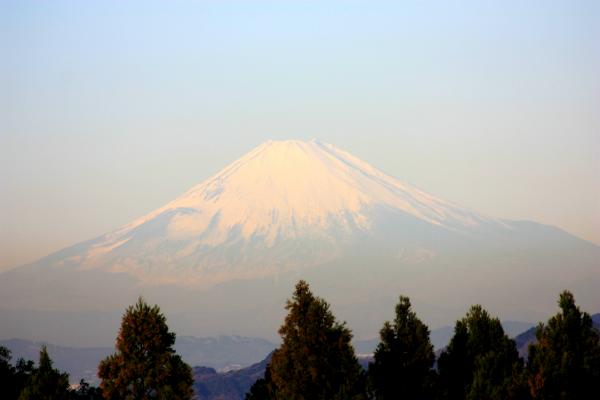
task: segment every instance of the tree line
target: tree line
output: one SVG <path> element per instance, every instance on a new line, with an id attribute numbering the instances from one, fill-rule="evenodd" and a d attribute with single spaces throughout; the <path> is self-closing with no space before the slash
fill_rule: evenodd
<path id="1" fill-rule="evenodd" d="M 0 398 L 10 400 L 93 400 L 103 399 L 100 389 L 90 386 L 85 380 L 81 380 L 77 388 L 70 387 L 68 374 L 61 372 L 54 367 L 45 346 L 42 346 L 37 367 L 32 360 L 20 359 L 12 366 L 10 351 L 4 347 L 0 346 Z"/>
<path id="2" fill-rule="evenodd" d="M 41 349 L 39 362 L 37 368 L 32 361 L 18 360 L 14 367 L 10 362 L 10 353 L 6 348 L 0 347 L 0 399 L 15 400 L 98 400 L 102 399 L 121 400 L 163 399 L 167 400 L 191 399 L 193 395 L 193 381 L 191 369 L 174 351 L 175 334 L 169 331 L 165 318 L 157 305 L 150 306 L 140 297 L 135 305 L 128 307 L 123 316 L 115 347 L 117 351 L 100 362 L 98 369 L 98 376 L 101 380 L 100 387 L 93 387 L 83 380 L 75 387 L 70 387 L 68 375 L 55 369 L 45 347 Z"/>
<path id="3" fill-rule="evenodd" d="M 519 357 L 515 342 L 506 335 L 498 318 L 493 317 L 479 305 L 472 306 L 465 316 L 456 322 L 452 339 L 436 360 L 429 330 L 412 309 L 409 298 L 401 296 L 396 307 L 393 321 L 385 322 L 380 332 L 380 341 L 366 371 L 360 367 L 351 345 L 352 334 L 345 324 L 337 322 L 326 301 L 313 295 L 307 283 L 300 280 L 286 306 L 288 313 L 279 331 L 283 343 L 273 354 L 263 379 L 256 381 L 245 400 L 313 400 L 346 399 L 361 400 L 416 399 L 420 400 L 463 399 L 501 400 L 510 399 L 578 399 L 597 398 L 600 388 L 600 337 L 590 316 L 577 307 L 572 293 L 565 291 L 559 297 L 560 312 L 551 318 L 546 324 L 540 323 L 536 331 L 537 342 L 530 345 L 527 362 Z"/>
<path id="4" fill-rule="evenodd" d="M 305 281 L 299 281 L 286 305 L 287 315 L 279 331 L 283 343 L 274 351 L 263 378 L 254 383 L 245 400 L 362 400 L 413 399 L 417 400 L 468 399 L 578 399 L 593 398 L 600 391 L 600 334 L 594 329 L 591 317 L 576 306 L 574 296 L 568 291 L 561 292 L 558 303 L 560 311 L 545 324 L 541 323 L 536 328 L 537 342 L 530 345 L 527 361 L 520 358 L 514 341 L 507 336 L 498 318 L 493 317 L 479 305 L 472 306 L 465 316 L 456 322 L 450 343 L 437 358 L 430 340 L 430 330 L 413 311 L 409 298 L 401 296 L 395 308 L 394 319 L 385 323 L 380 331 L 380 341 L 366 370 L 360 365 L 351 344 L 352 334 L 346 324 L 337 321 L 326 301 L 314 295 Z M 41 349 L 38 365 L 22 359 L 12 366 L 9 351 L 0 346 L 0 386 L 2 399 L 30 400 L 165 399 L 191 399 L 193 395 L 191 368 L 174 352 L 175 334 L 169 331 L 165 318 L 157 305 L 150 306 L 141 298 L 125 311 L 116 341 L 116 352 L 100 362 L 98 373 L 101 383 L 98 389 L 83 381 L 75 388 L 69 386 L 68 375 L 55 369 L 45 347 Z"/>

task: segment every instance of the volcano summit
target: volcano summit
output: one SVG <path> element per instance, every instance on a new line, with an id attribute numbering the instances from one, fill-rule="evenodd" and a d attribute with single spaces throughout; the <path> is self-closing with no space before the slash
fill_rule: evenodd
<path id="1" fill-rule="evenodd" d="M 356 157 L 330 144 L 290 140 L 265 142 L 212 177 L 162 207 L 110 233 L 57 252 L 38 261 L 0 275 L 0 299 L 6 309 L 79 311 L 102 308 L 121 309 L 141 292 L 181 316 L 190 311 L 235 319 L 239 322 L 211 322 L 211 332 L 196 332 L 196 325 L 186 325 L 190 332 L 205 335 L 213 332 L 269 335 L 263 329 L 274 332 L 282 312 L 278 311 L 295 278 L 304 277 L 336 306 L 357 332 L 374 335 L 400 293 L 411 295 L 429 320 L 444 324 L 456 318 L 469 303 L 482 302 L 496 312 L 517 307 L 523 312 L 506 318 L 533 319 L 554 308 L 554 300 L 562 288 L 572 289 L 583 306 L 600 304 L 600 248 L 555 228 L 531 222 L 502 220 L 482 215 L 426 193 L 389 176 Z M 256 326 L 258 315 L 264 326 Z"/>
<path id="2" fill-rule="evenodd" d="M 345 243 L 356 236 L 371 235 L 377 228 L 377 215 L 385 212 L 392 216 L 409 218 L 441 230 L 468 233 L 485 224 L 494 224 L 500 229 L 511 229 L 508 225 L 479 215 L 437 198 L 386 175 L 368 164 L 333 146 L 315 141 L 306 142 L 289 140 L 282 142 L 269 141 L 259 146 L 212 177 L 166 205 L 118 230 L 90 242 L 58 261 L 57 265 L 76 265 L 78 269 L 103 269 L 109 272 L 123 272 L 134 276 L 146 285 L 168 283 L 205 286 L 232 279 L 271 275 L 329 260 L 340 254 Z"/>

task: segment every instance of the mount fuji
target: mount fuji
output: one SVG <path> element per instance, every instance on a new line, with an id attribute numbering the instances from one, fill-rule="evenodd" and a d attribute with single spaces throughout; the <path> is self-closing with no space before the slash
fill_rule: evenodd
<path id="1" fill-rule="evenodd" d="M 0 315 L 13 321 L 10 328 L 3 324 L 0 336 L 21 336 L 32 328 L 32 321 L 51 313 L 84 321 L 96 312 L 110 313 L 122 309 L 140 294 L 161 305 L 181 332 L 200 336 L 223 333 L 273 337 L 283 315 L 282 306 L 296 279 L 308 279 L 319 295 L 325 296 L 359 336 L 374 336 L 383 320 L 389 317 L 399 293 L 411 295 L 418 311 L 434 326 L 449 323 L 460 316 L 469 304 L 478 302 L 509 319 L 536 320 L 552 312 L 558 292 L 566 287 L 575 292 L 578 302 L 595 310 L 600 303 L 600 248 L 556 228 L 527 221 L 512 221 L 489 217 L 439 198 L 396 179 L 335 146 L 314 140 L 309 142 L 291 140 L 265 142 L 212 177 L 162 207 L 114 231 L 63 250 L 0 275 Z M 105 343 L 103 329 L 90 322 L 77 325 L 94 344 Z M 60 343 L 69 324 L 56 323 L 55 333 Z"/>

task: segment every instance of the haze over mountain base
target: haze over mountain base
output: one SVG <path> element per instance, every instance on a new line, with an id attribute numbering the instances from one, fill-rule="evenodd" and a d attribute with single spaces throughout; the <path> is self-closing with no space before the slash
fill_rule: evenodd
<path id="1" fill-rule="evenodd" d="M 115 339 L 120 313 L 141 294 L 150 302 L 160 304 L 174 330 L 182 335 L 208 336 L 230 334 L 275 339 L 284 315 L 283 307 L 297 279 L 306 279 L 318 295 L 327 298 L 339 319 L 346 320 L 357 338 L 374 338 L 384 320 L 390 319 L 399 294 L 409 295 L 418 313 L 433 328 L 454 323 L 471 304 L 479 303 L 503 319 L 530 321 L 543 320 L 554 311 L 557 295 L 563 288 L 573 291 L 582 308 L 596 310 L 600 304 L 600 248 L 553 227 L 525 221 L 510 221 L 487 217 L 438 198 L 388 176 L 368 164 L 335 147 L 317 142 L 267 142 L 167 205 L 111 233 L 52 254 L 37 262 L 0 274 L 0 311 L 3 321 L 12 321 L 0 327 L 0 337 L 20 337 L 68 345 L 107 345 Z M 110 315 L 112 329 L 98 326 L 97 314 Z M 36 333 L 46 337 L 31 337 L 34 326 Z"/>

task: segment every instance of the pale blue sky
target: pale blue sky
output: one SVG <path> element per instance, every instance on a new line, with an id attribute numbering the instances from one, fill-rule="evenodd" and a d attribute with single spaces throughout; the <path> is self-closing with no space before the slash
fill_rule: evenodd
<path id="1" fill-rule="evenodd" d="M 65 246 L 105 233 L 164 204 L 265 140 L 315 137 L 350 151 L 384 171 L 442 197 L 493 216 L 548 223 L 600 244 L 600 1 L 422 1 L 258 2 L 198 1 L 152 2 L 2 1 L 0 5 L 0 269 L 22 264 Z"/>

